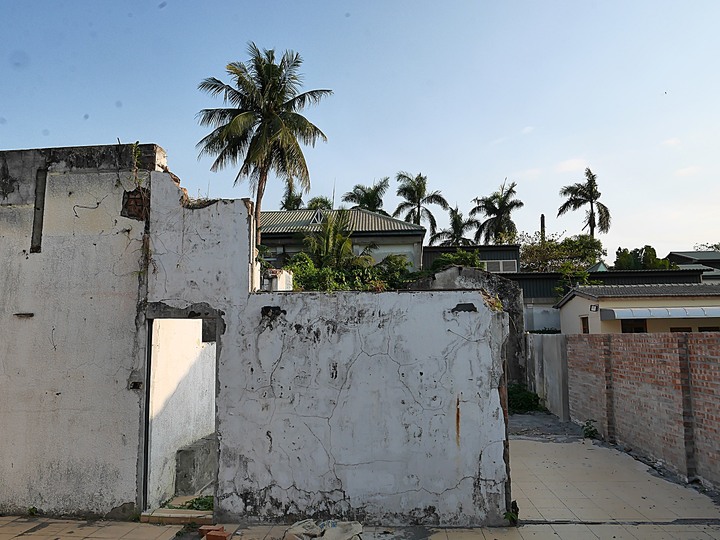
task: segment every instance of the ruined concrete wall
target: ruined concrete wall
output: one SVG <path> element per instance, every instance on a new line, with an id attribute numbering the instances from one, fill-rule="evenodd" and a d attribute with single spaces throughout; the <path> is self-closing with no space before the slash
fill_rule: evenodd
<path id="1" fill-rule="evenodd" d="M 215 410 L 216 350 L 215 343 L 202 343 L 202 320 L 158 319 L 153 321 L 149 431 L 149 470 L 147 506 L 153 508 L 173 497 L 175 491 L 176 455 L 178 450 L 215 432 Z"/>
<path id="2" fill-rule="evenodd" d="M 501 352 L 507 333 L 507 315 L 488 307 L 480 291 L 439 291 L 387 293 L 271 293 L 252 295 L 242 317 L 227 326 L 219 365 L 218 424 L 220 455 L 216 510 L 217 520 L 282 519 L 288 516 L 329 516 L 390 524 L 418 523 L 452 525 L 502 524 L 506 507 L 507 483 L 505 423 L 499 389 L 503 375 Z"/>
<path id="3" fill-rule="evenodd" d="M 538 395 L 547 409 L 565 422 L 570 421 L 568 389 L 567 343 L 565 334 L 526 334 L 527 368 L 527 388 Z"/>
<path id="4" fill-rule="evenodd" d="M 204 205 L 185 205 L 186 196 L 180 187 L 170 182 L 155 182 L 156 177 L 167 176 L 162 173 L 152 173 L 153 187 L 151 198 L 152 215 L 150 221 L 150 252 L 148 286 L 148 301 L 181 308 L 196 303 L 207 303 L 214 308 L 221 309 L 232 306 L 242 308 L 252 287 L 252 270 L 254 258 L 254 229 L 251 225 L 251 203 L 245 199 L 209 201 Z"/>
<path id="5" fill-rule="evenodd" d="M 451 266 L 428 277 L 417 281 L 409 287 L 414 290 L 485 290 L 490 296 L 497 297 L 501 300 L 503 309 L 509 315 L 509 334 L 506 347 L 504 352 L 507 364 L 507 376 L 508 382 L 524 382 L 526 378 L 526 362 L 524 332 L 524 310 L 522 290 L 517 283 L 480 269 L 457 266 Z"/>
<path id="6" fill-rule="evenodd" d="M 148 178 L 146 168 L 159 167 L 163 152 L 154 145 L 141 146 L 136 153 L 127 145 L 114 147 L 94 147 L 0 152 L 0 396 L 0 457 L 0 514 L 24 512 L 32 506 L 49 513 L 117 514 L 132 512 L 136 502 L 140 412 L 144 389 L 134 383 L 143 381 L 144 347 L 136 322 L 143 271 L 143 246 L 144 222 L 125 216 L 124 200 Z"/>

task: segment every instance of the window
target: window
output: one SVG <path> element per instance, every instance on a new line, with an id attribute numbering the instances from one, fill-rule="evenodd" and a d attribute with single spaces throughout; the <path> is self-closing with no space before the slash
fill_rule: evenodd
<path id="1" fill-rule="evenodd" d="M 517 272 L 517 260 L 486 260 L 482 262 L 484 262 L 486 266 L 486 271 L 494 273 L 512 273 Z"/>
<path id="2" fill-rule="evenodd" d="M 720 332 L 720 327 L 714 326 L 710 326 L 712 327 L 699 327 L 698 331 L 701 332 Z"/>
<path id="3" fill-rule="evenodd" d="M 692 328 L 690 327 L 671 327 L 670 330 L 670 332 L 692 332 Z"/>
<path id="4" fill-rule="evenodd" d="M 647 328 L 646 319 L 622 319 L 621 322 L 622 333 L 647 333 Z"/>
<path id="5" fill-rule="evenodd" d="M 589 325 L 588 316 L 582 316 L 581 319 L 582 333 L 585 334 L 589 334 Z"/>

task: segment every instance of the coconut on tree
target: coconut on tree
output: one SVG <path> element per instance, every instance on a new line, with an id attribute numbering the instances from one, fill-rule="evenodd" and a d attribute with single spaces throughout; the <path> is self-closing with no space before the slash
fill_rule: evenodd
<path id="1" fill-rule="evenodd" d="M 431 236 L 437 233 L 437 227 L 435 218 L 427 206 L 432 204 L 440 206 L 443 210 L 448 210 L 449 205 L 439 191 L 429 192 L 427 186 L 427 176 L 420 174 L 414 176 L 401 170 L 396 176 L 398 182 L 397 195 L 404 199 L 393 212 L 392 217 L 397 217 L 404 214 L 404 221 L 418 225 L 424 220 L 429 224 Z"/>
<path id="2" fill-rule="evenodd" d="M 496 244 L 509 243 L 515 241 L 517 234 L 517 228 L 511 216 L 513 211 L 523 207 L 524 203 L 516 198 L 516 183 L 512 182 L 507 186 L 505 180 L 498 191 L 493 192 L 490 196 L 472 199 L 476 205 L 470 212 L 470 216 L 483 215 L 487 218 L 479 224 L 474 239 L 478 244 L 481 240 L 486 244 L 492 243 Z"/>
<path id="3" fill-rule="evenodd" d="M 300 113 L 306 106 L 318 103 L 333 91 L 324 89 L 301 92 L 301 75 L 299 70 L 303 60 L 298 53 L 288 50 L 277 60 L 274 50 L 260 50 L 252 41 L 248 47 L 249 61 L 228 63 L 226 69 L 231 85 L 213 77 L 207 78 L 200 83 L 199 89 L 215 97 L 222 97 L 224 108 L 202 109 L 198 114 L 199 124 L 213 128 L 211 132 L 199 141 L 200 156 L 207 155 L 216 157 L 210 170 L 217 171 L 229 166 L 241 165 L 234 183 L 248 177 L 255 196 L 256 243 L 261 242 L 260 221 L 262 201 L 268 179 L 271 173 L 285 182 L 297 182 L 302 191 L 307 192 L 310 187 L 310 177 L 301 144 L 314 146 L 318 139 L 328 140 L 323 132 Z"/>
<path id="4" fill-rule="evenodd" d="M 560 191 L 560 195 L 567 199 L 559 208 L 557 216 L 560 216 L 571 210 L 575 211 L 587 205 L 586 215 L 583 230 L 588 227 L 590 236 L 594 238 L 595 229 L 602 233 L 607 233 L 611 223 L 611 217 L 608 208 L 603 204 L 598 201 L 601 195 L 598 189 L 596 177 L 588 167 L 585 171 L 585 182 L 564 186 Z"/>

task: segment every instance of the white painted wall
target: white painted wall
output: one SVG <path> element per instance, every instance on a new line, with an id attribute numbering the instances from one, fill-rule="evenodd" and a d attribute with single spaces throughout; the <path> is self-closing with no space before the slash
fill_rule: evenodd
<path id="1" fill-rule="evenodd" d="M 47 190 L 41 253 L 30 253 L 36 171 L 46 159 L 37 151 L 0 153 L 7 160 L 9 175 L 20 181 L 20 188 L 0 203 L 0 457 L 0 513 L 23 513 L 33 506 L 48 513 L 106 513 L 127 503 L 135 505 L 140 421 L 140 403 L 144 390 L 129 390 L 129 382 L 143 377 L 143 332 L 137 333 L 138 292 L 143 223 L 120 216 L 123 191 L 135 188 L 129 173 L 115 168 L 82 168 L 62 162 L 51 164 L 47 178 Z M 32 313 L 33 317 L 19 318 L 17 313 Z"/>
<path id="2" fill-rule="evenodd" d="M 252 295 L 241 319 L 228 326 L 222 350 L 233 349 L 235 355 L 221 355 L 219 367 L 218 422 L 220 457 L 216 512 L 217 519 L 279 518 L 287 514 L 311 515 L 324 512 L 335 517 L 361 516 L 366 523 L 380 521 L 386 524 L 420 522 L 448 525 L 501 524 L 504 520 L 507 471 L 503 456 L 505 427 L 498 390 L 502 374 L 501 347 L 507 335 L 507 315 L 489 310 L 477 290 L 403 293 L 272 293 Z M 277 308 L 277 318 L 261 315 L 263 306 Z M 476 311 L 453 311 L 460 303 L 475 306 Z"/>
<path id="3" fill-rule="evenodd" d="M 175 493 L 176 453 L 181 448 L 215 432 L 215 390 L 216 372 L 215 343 L 202 343 L 202 320 L 156 319 L 152 326 L 151 391 L 150 397 L 148 507 L 153 508 L 173 497 Z"/>

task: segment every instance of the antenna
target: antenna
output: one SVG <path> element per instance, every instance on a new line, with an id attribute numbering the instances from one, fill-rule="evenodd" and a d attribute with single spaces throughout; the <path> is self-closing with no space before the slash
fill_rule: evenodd
<path id="1" fill-rule="evenodd" d="M 333 182 L 332 201 L 332 208 L 334 211 L 335 197 L 335 190 L 336 178 L 334 178 Z"/>

